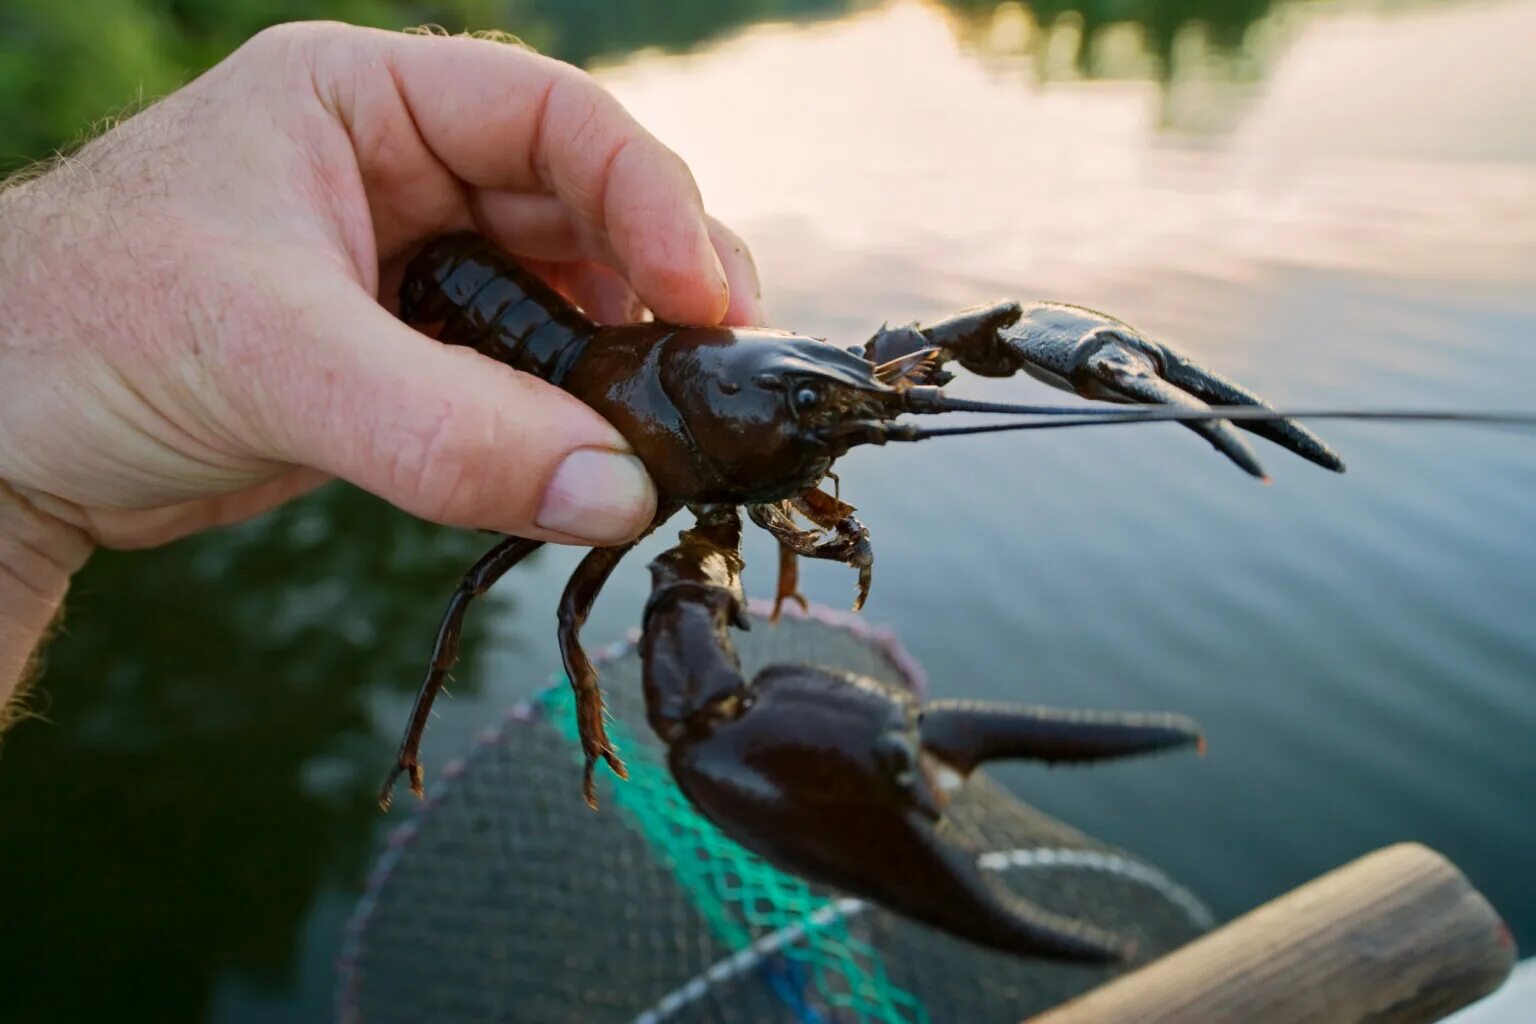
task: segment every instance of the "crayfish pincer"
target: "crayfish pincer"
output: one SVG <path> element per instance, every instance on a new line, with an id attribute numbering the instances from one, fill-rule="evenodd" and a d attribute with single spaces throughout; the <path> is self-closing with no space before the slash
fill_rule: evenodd
<path id="1" fill-rule="evenodd" d="M 1199 742 L 1199 730 L 1189 719 L 1173 715 L 1065 712 L 1032 707 L 941 701 L 920 705 L 910 694 L 873 679 L 807 665 L 770 664 L 749 681 L 743 677 L 730 638 L 731 627 L 745 625 L 739 513 L 730 506 L 701 508 L 696 526 L 652 563 L 653 591 L 645 613 L 641 652 L 649 724 L 668 745 L 668 764 L 680 789 L 700 812 L 743 845 L 787 870 L 861 895 L 962 938 L 1008 952 L 1090 962 L 1117 960 L 1130 950 L 1112 935 L 1026 903 L 983 874 L 975 853 L 946 838 L 940 825 L 949 794 L 978 764 L 998 758 L 1029 758 L 1056 763 L 1100 760 Z"/>
<path id="2" fill-rule="evenodd" d="M 1005 756 L 1081 762 L 1199 742 L 1195 725 L 1177 716 L 1062 713 L 1019 707 L 945 703 L 922 705 L 873 681 L 808 666 L 775 665 L 744 681 L 730 641 L 730 626 L 743 626 L 739 508 L 780 543 L 777 601 L 798 600 L 795 566 L 801 556 L 842 562 L 858 570 L 857 608 L 869 590 L 873 559 L 869 536 L 849 505 L 822 489 L 837 459 L 856 445 L 917 441 L 944 435 L 1150 420 L 1182 421 L 1251 475 L 1264 474 L 1240 427 L 1335 472 L 1343 463 L 1317 436 L 1246 391 L 1108 316 L 1070 305 L 1005 303 L 966 312 L 929 327 L 884 328 L 855 350 L 780 331 L 655 323 L 600 326 L 478 236 L 454 234 L 427 245 L 408 267 L 401 289 L 401 318 L 446 343 L 462 345 L 555 384 L 596 409 L 624 435 L 657 484 L 658 508 L 647 534 L 688 506 L 698 523 L 652 565 L 655 586 L 644 616 L 645 693 L 649 722 L 668 747 L 671 770 L 687 798 L 735 839 L 784 867 L 870 898 L 969 940 L 1009 951 L 1083 960 L 1111 959 L 1125 952 L 1112 936 L 1027 906 L 992 886 L 978 869 L 975 854 L 946 841 L 941 826 L 947 789 L 984 761 Z M 597 675 L 578 638 L 596 596 L 632 544 L 589 550 L 558 600 L 558 641 L 576 701 L 587 801 L 595 806 L 594 767 L 602 759 L 622 778 L 624 765 L 607 738 Z M 431 706 L 456 658 L 465 608 L 542 542 L 508 536 L 469 570 L 449 602 L 382 804 L 401 773 L 422 793 L 418 746 Z M 1083 397 L 1162 408 L 1108 411 L 967 401 L 944 394 L 951 361 L 980 375 L 1025 373 Z M 928 428 L 903 416 L 986 411 L 1027 418 L 998 424 Z M 1308 413 L 1363 418 L 1491 418 L 1529 423 L 1526 418 L 1439 414 Z"/>

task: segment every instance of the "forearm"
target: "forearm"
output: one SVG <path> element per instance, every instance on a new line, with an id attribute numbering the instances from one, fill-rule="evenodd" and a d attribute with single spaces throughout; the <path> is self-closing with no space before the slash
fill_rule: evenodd
<path id="1" fill-rule="evenodd" d="M 93 547 L 87 537 L 79 530 L 38 511 L 7 485 L 0 481 L 0 726 L 13 717 L 6 712 L 29 669 L 30 663 L 58 611 L 73 573 L 83 566 Z"/>

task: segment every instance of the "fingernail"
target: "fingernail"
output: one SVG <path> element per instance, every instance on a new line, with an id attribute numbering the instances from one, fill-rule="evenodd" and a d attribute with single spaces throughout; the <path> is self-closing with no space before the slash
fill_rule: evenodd
<path id="1" fill-rule="evenodd" d="M 563 533 L 598 544 L 611 544 L 629 539 L 645 526 L 655 509 L 654 488 L 640 460 L 633 456 L 606 450 L 585 448 L 574 451 L 559 466 L 547 487 L 536 520 L 540 528 Z"/>

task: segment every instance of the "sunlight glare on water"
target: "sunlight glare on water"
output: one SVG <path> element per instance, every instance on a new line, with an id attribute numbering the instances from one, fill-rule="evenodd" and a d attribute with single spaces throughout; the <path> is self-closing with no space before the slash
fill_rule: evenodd
<path id="1" fill-rule="evenodd" d="M 824 25 L 759 27 L 698 56 L 646 58 L 603 71 L 603 80 L 694 168 L 711 208 L 745 233 L 766 265 L 771 301 L 783 288 L 868 288 L 876 282 L 839 280 L 837 254 L 847 251 L 919 264 L 974 300 L 995 288 L 1039 294 L 1087 291 L 1106 276 L 1157 269 L 1238 279 L 1272 263 L 1367 272 L 1505 278 L 1527 272 L 1536 249 L 1530 133 L 1512 129 L 1529 117 L 1532 82 L 1518 42 L 1536 33 L 1536 7 L 1430 9 L 1420 18 L 1292 11 L 1256 60 L 1277 62 L 1264 85 L 1199 87 L 1202 64 L 1169 84 L 1144 78 L 1040 83 L 1031 45 L 1008 45 L 1013 29 L 983 35 L 979 52 L 954 14 L 934 5 L 904 1 Z M 1215 138 L 1179 128 L 1224 100 L 1244 111 L 1228 136 Z M 1414 95 L 1411 116 L 1396 114 L 1393 95 Z M 1015 6 L 1003 5 L 992 23 L 1026 17 Z M 1436 75 L 1432 104 L 1420 105 L 1426 75 Z M 1445 63 L 1459 64 L 1464 73 L 1439 78 Z M 1406 60 L 1410 53 L 1439 54 L 1432 62 Z M 1037 44 L 1051 66 L 1050 41 Z"/>
<path id="2" fill-rule="evenodd" d="M 1536 37 L 1536 4 L 1418 5 L 1397 12 L 1285 4 L 1250 29 L 1240 52 L 1219 52 L 1197 23 L 1180 30 L 1163 65 L 1134 25 L 1098 33 L 1081 68 L 1082 20 L 1070 14 L 1042 26 L 1016 3 L 961 15 L 935 4 L 900 1 L 820 24 L 759 26 L 694 55 L 641 57 L 600 71 L 604 81 L 694 167 L 709 205 L 753 244 L 774 325 L 853 344 L 882 322 L 932 317 L 997 297 L 1062 299 L 1109 310 L 1282 403 L 1533 408 L 1523 369 L 1536 321 L 1536 147 L 1531 113 L 1536 74 L 1523 42 Z M 1168 707 L 1200 716 L 1212 736 L 1205 762 L 1166 760 L 1079 774 L 1006 772 L 1027 800 L 1164 863 L 1231 914 L 1379 844 L 1419 838 L 1457 858 L 1531 942 L 1536 936 L 1536 890 L 1528 876 L 1536 754 L 1536 438 L 1455 429 L 1319 424 L 1352 466 L 1335 479 L 1263 446 L 1276 486 L 1257 488 L 1178 428 L 952 442 L 940 450 L 862 452 L 846 460 L 842 494 L 862 507 L 879 552 L 870 617 L 898 628 L 943 692 L 1084 706 Z M 1033 383 L 959 380 L 951 391 L 995 398 L 1053 398 Z M 645 582 L 636 573 L 604 602 L 615 626 L 631 621 Z M 837 604 L 850 584 L 836 569 L 809 568 L 809 593 Z M 768 588 L 772 553 L 749 547 L 749 591 Z"/>

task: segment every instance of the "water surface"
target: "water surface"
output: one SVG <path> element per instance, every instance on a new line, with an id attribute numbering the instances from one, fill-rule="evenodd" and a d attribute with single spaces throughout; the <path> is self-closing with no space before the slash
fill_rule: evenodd
<path id="1" fill-rule="evenodd" d="M 852 344 L 883 322 L 927 318 L 990 299 L 1048 297 L 1104 308 L 1283 403 L 1531 409 L 1527 367 L 1536 330 L 1536 74 L 1523 41 L 1536 37 L 1536 4 L 1278 5 L 1142 5 L 1112 16 L 1098 5 L 1046 2 L 795 6 L 786 22 L 611 27 L 584 48 L 554 32 L 695 168 L 708 203 L 753 243 L 774 324 Z M 859 451 L 840 464 L 843 495 L 858 505 L 878 544 L 875 589 L 865 614 L 898 630 L 942 694 L 1189 712 L 1207 727 L 1211 753 L 1073 772 L 1003 771 L 1025 800 L 1160 864 L 1229 916 L 1379 845 L 1414 838 L 1449 854 L 1506 916 L 1524 947 L 1536 946 L 1536 813 L 1536 438 L 1455 428 L 1325 424 L 1351 471 L 1338 478 L 1264 446 L 1274 486 L 1257 486 L 1179 426 L 1129 427 Z M 335 488 L 258 523 L 147 555 L 100 555 L 80 581 L 47 684 L 49 720 L 14 732 L 0 764 L 0 872 L 7 894 L 0 1019 L 64 1020 L 106 1005 L 121 1019 L 249 1021 L 324 1018 L 343 925 L 383 825 L 371 804 L 446 592 L 486 540 L 413 522 L 355 493 Z M 553 601 L 580 552 L 547 549 L 474 615 L 458 686 L 427 738 L 429 766 L 459 753 L 480 726 L 556 670 Z M 595 643 L 636 625 L 656 538 L 620 568 L 587 628 Z M 806 593 L 834 605 L 851 597 L 852 577 L 835 567 L 807 566 Z M 1056 399 L 1035 382 L 970 380 L 952 389 L 982 398 Z M 774 553 L 753 536 L 747 588 L 769 592 Z"/>

